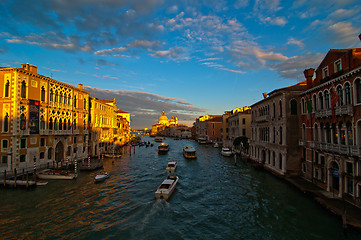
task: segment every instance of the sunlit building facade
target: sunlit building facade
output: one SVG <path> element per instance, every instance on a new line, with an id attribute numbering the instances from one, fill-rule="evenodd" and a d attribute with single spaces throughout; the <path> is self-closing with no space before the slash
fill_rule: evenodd
<path id="1" fill-rule="evenodd" d="M 1 133 L 0 137 L 1 145 L 1 164 L 0 171 L 6 170 L 21 169 L 32 170 L 35 160 L 38 165 L 46 165 L 55 162 L 60 162 L 66 159 L 70 161 L 88 155 L 88 132 L 85 124 L 88 120 L 89 92 L 83 90 L 81 84 L 77 87 L 72 86 L 38 74 L 36 66 L 29 64 L 22 64 L 22 68 L 0 68 L 0 105 Z"/>

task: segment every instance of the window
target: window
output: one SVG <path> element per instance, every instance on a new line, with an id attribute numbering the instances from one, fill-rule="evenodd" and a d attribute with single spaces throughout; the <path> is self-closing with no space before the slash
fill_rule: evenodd
<path id="1" fill-rule="evenodd" d="M 41 116 L 40 119 L 40 129 L 45 129 L 45 121 L 43 116 Z"/>
<path id="2" fill-rule="evenodd" d="M 352 175 L 353 175 L 353 164 L 350 162 L 346 162 L 346 173 Z"/>
<path id="3" fill-rule="evenodd" d="M 338 106 L 342 106 L 343 104 L 343 93 L 342 88 L 343 87 L 339 86 L 337 88 L 337 93 L 339 97 L 338 102 Z"/>
<path id="4" fill-rule="evenodd" d="M 246 119 L 244 118 L 242 118 L 242 124 L 246 124 Z"/>
<path id="5" fill-rule="evenodd" d="M 43 85 L 41 88 L 41 101 L 45 101 L 45 89 Z"/>
<path id="6" fill-rule="evenodd" d="M 353 143 L 353 135 L 352 124 L 349 122 L 347 122 L 346 127 L 347 131 L 347 135 L 348 145 L 351 145 L 352 147 Z"/>
<path id="7" fill-rule="evenodd" d="M 53 101 L 53 90 L 51 88 L 50 93 L 50 101 Z"/>
<path id="8" fill-rule="evenodd" d="M 322 70 L 322 74 L 323 78 L 325 78 L 329 76 L 329 74 L 328 67 L 324 67 Z"/>
<path id="9" fill-rule="evenodd" d="M 275 103 L 273 103 L 273 118 L 275 118 L 276 114 L 276 110 Z M 361 90 L 360 92 L 360 96 L 361 96 Z M 360 80 L 360 82 L 361 82 L 361 81 Z M 361 84 L 360 83 L 360 85 L 361 85 Z M 360 102 L 361 102 L 361 101 L 360 100 Z M 360 98 L 361 98 L 361 97 L 360 97 Z"/>
<path id="10" fill-rule="evenodd" d="M 76 122 L 76 118 L 75 120 L 74 118 L 73 125 L 74 130 L 76 130 L 77 126 Z"/>
<path id="11" fill-rule="evenodd" d="M 4 118 L 3 132 L 8 132 L 9 130 L 9 116 L 7 112 Z"/>
<path id="12" fill-rule="evenodd" d="M 25 162 L 26 160 L 26 155 L 20 155 L 20 162 Z"/>
<path id="13" fill-rule="evenodd" d="M 26 139 L 24 138 L 22 138 L 20 142 L 20 148 L 22 149 L 26 148 Z"/>
<path id="14" fill-rule="evenodd" d="M 280 110 L 279 117 L 282 117 L 282 101 L 279 101 L 279 108 Z"/>
<path id="15" fill-rule="evenodd" d="M 305 102 L 304 98 L 302 98 L 301 103 L 301 110 L 302 114 L 305 114 Z"/>
<path id="16" fill-rule="evenodd" d="M 5 97 L 9 97 L 10 85 L 9 81 L 8 80 L 5 85 L 5 94 L 4 95 Z"/>
<path id="17" fill-rule="evenodd" d="M 24 114 L 21 114 L 20 117 L 20 128 L 21 130 L 25 130 L 26 128 L 26 119 Z"/>
<path id="18" fill-rule="evenodd" d="M 279 157 L 279 169 L 283 170 L 282 169 L 283 161 L 282 160 L 282 156 L 280 152 Z"/>
<path id="19" fill-rule="evenodd" d="M 67 152 L 66 155 L 69 156 L 71 155 L 71 146 L 68 146 Z"/>
<path id="20" fill-rule="evenodd" d="M 338 133 L 336 128 L 336 124 L 333 124 L 332 127 L 333 132 L 332 130 L 333 134 L 333 142 L 334 144 L 338 144 Z"/>
<path id="21" fill-rule="evenodd" d="M 58 93 L 59 92 L 55 91 L 54 102 L 58 102 Z"/>
<path id="22" fill-rule="evenodd" d="M 336 61 L 335 64 L 335 72 L 338 72 L 342 70 L 341 60 L 340 59 Z"/>
<path id="23" fill-rule="evenodd" d="M 4 139 L 3 141 L 2 139 L 2 147 L 3 149 L 7 149 L 8 147 L 8 140 Z"/>
<path id="24" fill-rule="evenodd" d="M 59 95 L 59 103 L 62 103 L 62 99 L 63 97 L 61 93 Z"/>
<path id="25" fill-rule="evenodd" d="M 41 138 L 40 141 L 40 145 L 41 147 L 45 146 L 45 138 Z"/>
<path id="26" fill-rule="evenodd" d="M 77 153 L 77 148 L 76 146 L 73 150 L 73 153 Z"/>
<path id="27" fill-rule="evenodd" d="M 85 98 L 84 99 L 84 109 L 86 109 L 86 104 L 87 102 Z"/>
<path id="28" fill-rule="evenodd" d="M 355 92 L 356 98 L 356 103 L 361 103 L 361 78 L 359 78 L 355 80 L 355 88 L 356 94 Z"/>
<path id="29" fill-rule="evenodd" d="M 44 159 L 45 157 L 45 153 L 44 152 L 40 152 L 40 156 L 39 157 L 40 159 Z"/>
<path id="30" fill-rule="evenodd" d="M 325 90 L 324 95 L 325 109 L 329 109 L 330 107 L 329 97 L 329 93 L 328 90 Z"/>
<path id="31" fill-rule="evenodd" d="M 62 119 L 59 119 L 59 130 L 62 130 L 63 128 L 63 126 Z"/>
<path id="32" fill-rule="evenodd" d="M 347 105 L 351 104 L 351 95 L 350 84 L 347 82 L 345 85 L 345 104 Z"/>
<path id="33" fill-rule="evenodd" d="M 75 109 L 77 106 L 77 99 L 75 95 L 74 98 L 74 105 L 73 103 Z"/>
<path id="34" fill-rule="evenodd" d="M 21 98 L 26 98 L 26 82 L 24 81 L 22 81 L 21 86 Z"/>
<path id="35" fill-rule="evenodd" d="M 319 94 L 319 109 L 321 110 L 324 108 L 324 104 L 323 95 L 321 91 Z"/>
<path id="36" fill-rule="evenodd" d="M 69 118 L 68 123 L 68 130 L 72 129 L 71 128 L 71 122 Z"/>
<path id="37" fill-rule="evenodd" d="M 7 161 L 8 157 L 6 155 L 2 155 L 1 158 L 1 164 L 7 165 Z"/>
<path id="38" fill-rule="evenodd" d="M 242 135 L 245 136 L 246 136 L 246 129 L 244 127 L 242 130 Z"/>
<path id="39" fill-rule="evenodd" d="M 314 135 L 315 141 L 316 141 L 320 140 L 318 138 L 318 127 L 317 123 L 315 123 L 314 128 Z"/>
<path id="40" fill-rule="evenodd" d="M 306 138 L 306 127 L 304 123 L 302 126 L 302 139 L 305 140 Z"/>
<path id="41" fill-rule="evenodd" d="M 51 148 L 49 148 L 48 151 L 48 159 L 52 159 L 52 153 L 53 149 Z"/>
<path id="42" fill-rule="evenodd" d="M 293 99 L 292 99 L 290 103 L 291 105 L 291 115 L 297 115 L 297 100 Z"/>
<path id="43" fill-rule="evenodd" d="M 280 131 L 279 129 L 280 133 L 279 144 L 282 144 L 282 139 L 283 141 L 282 137 L 283 133 L 282 132 L 282 127 L 280 127 Z"/>
<path id="44" fill-rule="evenodd" d="M 49 130 L 52 130 L 53 128 L 53 121 L 51 117 L 50 116 L 49 123 Z"/>
<path id="45" fill-rule="evenodd" d="M 74 137 L 74 143 L 77 143 L 77 137 Z"/>
<path id="46" fill-rule="evenodd" d="M 340 140 L 340 144 L 345 145 L 346 143 L 346 130 L 342 125 L 342 123 L 339 124 Z"/>
<path id="47" fill-rule="evenodd" d="M 316 111 L 317 109 L 317 98 L 315 94 L 312 96 L 313 106 L 313 110 Z"/>

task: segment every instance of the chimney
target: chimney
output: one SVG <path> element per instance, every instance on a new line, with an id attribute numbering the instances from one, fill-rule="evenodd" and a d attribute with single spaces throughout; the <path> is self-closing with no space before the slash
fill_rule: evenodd
<path id="1" fill-rule="evenodd" d="M 307 81 L 307 89 L 313 88 L 312 87 L 312 80 L 315 70 L 316 69 L 310 68 L 308 69 L 307 69 L 304 71 L 304 75 Z"/>
<path id="2" fill-rule="evenodd" d="M 268 94 L 266 91 L 264 94 L 263 92 L 263 96 L 265 100 L 266 99 Z"/>
<path id="3" fill-rule="evenodd" d="M 33 65 L 29 65 L 29 71 L 35 74 L 37 74 L 37 66 Z"/>
<path id="4" fill-rule="evenodd" d="M 81 90 L 83 90 L 83 84 L 79 83 L 78 84 L 78 88 Z"/>

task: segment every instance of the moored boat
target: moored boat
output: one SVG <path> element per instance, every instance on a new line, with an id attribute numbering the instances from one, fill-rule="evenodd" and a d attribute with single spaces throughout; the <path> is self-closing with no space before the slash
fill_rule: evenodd
<path id="1" fill-rule="evenodd" d="M 169 161 L 166 168 L 166 172 L 169 173 L 174 173 L 176 169 L 177 165 L 177 161 Z"/>
<path id="2" fill-rule="evenodd" d="M 224 147 L 223 149 L 222 147 L 221 154 L 224 156 L 232 156 L 233 154 L 232 150 L 229 148 Z"/>
<path id="3" fill-rule="evenodd" d="M 198 143 L 201 144 L 206 144 L 207 143 L 207 139 L 205 138 L 198 138 Z"/>
<path id="4" fill-rule="evenodd" d="M 109 174 L 106 172 L 102 172 L 98 174 L 94 177 L 94 182 L 102 182 L 106 180 L 108 177 L 109 179 Z"/>
<path id="5" fill-rule="evenodd" d="M 37 172 L 37 177 L 41 179 L 52 180 L 69 180 L 73 179 L 77 177 L 77 174 L 73 172 L 64 170 L 58 170 L 47 169 L 43 170 L 38 173 Z"/>
<path id="6" fill-rule="evenodd" d="M 49 183 L 47 182 L 49 181 L 43 180 L 37 180 L 35 181 L 37 186 L 43 186 Z"/>
<path id="7" fill-rule="evenodd" d="M 177 177 L 179 176 L 168 176 L 162 183 L 158 188 L 155 193 L 155 197 L 158 199 L 163 199 L 167 200 L 172 194 L 174 191 L 179 178 Z"/>
<path id="8" fill-rule="evenodd" d="M 169 144 L 167 143 L 161 143 L 158 147 L 158 153 L 165 153 L 169 151 Z"/>
<path id="9" fill-rule="evenodd" d="M 161 137 L 155 137 L 154 141 L 157 142 L 162 142 L 163 140 L 163 138 Z"/>
<path id="10" fill-rule="evenodd" d="M 112 157 L 117 158 L 121 158 L 122 155 L 120 154 L 113 154 L 115 155 L 111 154 L 104 154 L 104 157 L 109 158 L 114 158 Z"/>
<path id="11" fill-rule="evenodd" d="M 183 155 L 185 158 L 192 159 L 197 158 L 197 154 L 195 149 L 191 146 L 184 146 L 183 149 Z"/>

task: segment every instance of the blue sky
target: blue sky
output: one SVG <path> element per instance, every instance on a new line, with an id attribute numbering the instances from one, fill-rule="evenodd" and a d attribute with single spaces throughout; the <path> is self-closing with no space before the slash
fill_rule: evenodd
<path id="1" fill-rule="evenodd" d="M 262 93 L 295 84 L 303 79 L 303 70 L 311 67 L 316 68 L 327 52 L 333 48 L 361 47 L 361 43 L 357 36 L 361 33 L 361 5 L 358 0 L 329 1 L 319 0 L 308 1 L 304 0 L 289 1 L 269 0 L 250 1 L 246 0 L 227 1 L 217 0 L 181 0 L 37 0 L 33 1 L 19 0 L 3 0 L 0 6 L 1 15 L 0 38 L 0 67 L 20 67 L 20 63 L 30 63 L 38 66 L 38 73 L 75 86 L 80 82 L 96 97 L 106 99 L 116 99 L 118 108 L 132 113 L 132 128 L 152 127 L 164 110 L 169 118 L 173 115 L 178 117 L 180 122 L 191 126 L 196 117 L 205 114 L 222 114 L 222 111 L 250 105 L 262 99 Z"/>

